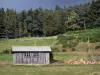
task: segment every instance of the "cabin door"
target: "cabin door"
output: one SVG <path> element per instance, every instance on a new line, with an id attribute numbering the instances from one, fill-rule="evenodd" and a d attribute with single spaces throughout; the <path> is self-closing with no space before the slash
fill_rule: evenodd
<path id="1" fill-rule="evenodd" d="M 24 64 L 31 64 L 31 53 L 24 53 L 24 59 L 23 60 Z"/>
<path id="2" fill-rule="evenodd" d="M 39 64 L 39 53 L 32 53 L 32 64 Z"/>

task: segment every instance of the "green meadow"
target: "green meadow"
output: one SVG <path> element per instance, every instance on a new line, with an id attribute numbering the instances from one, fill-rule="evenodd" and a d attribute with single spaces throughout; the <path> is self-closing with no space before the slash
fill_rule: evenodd
<path id="1" fill-rule="evenodd" d="M 100 65 L 55 65 L 41 66 L 21 66 L 7 65 L 1 65 L 0 68 L 0 75 L 100 75 L 100 66 L 99 68 Z"/>
<path id="2" fill-rule="evenodd" d="M 88 59 L 89 55 L 90 54 L 71 54 L 73 53 L 65 54 L 61 54 L 53 53 L 53 58 L 56 60 L 68 60 L 72 59 L 73 60 L 77 60 L 83 58 L 84 59 Z M 11 62 L 12 63 L 13 62 L 13 58 L 12 54 L 0 54 L 0 62 Z"/>
<path id="3" fill-rule="evenodd" d="M 71 65 L 59 63 L 53 63 L 49 65 L 29 65 L 17 66 L 13 65 L 13 58 L 12 54 L 2 54 L 2 52 L 6 51 L 4 50 L 8 50 L 11 51 L 11 47 L 14 46 L 48 46 L 55 47 L 55 46 L 59 48 L 61 47 L 55 45 L 57 45 L 57 36 L 53 36 L 55 37 L 30 37 L 26 38 L 10 39 L 0 39 L 0 54 L 1 52 L 0 57 L 0 75 L 100 75 L 100 65 Z M 67 53 L 67 51 L 64 53 L 62 53 L 62 51 L 57 53 L 55 52 L 53 52 L 53 56 L 55 60 L 66 60 L 64 61 L 71 60 L 77 60 L 82 58 L 83 59 L 87 59 L 91 56 L 86 52 L 87 53 L 81 53 L 81 52 L 77 54 L 78 53 L 72 52 L 74 53 Z M 89 40 L 94 41 L 97 41 L 93 43 L 95 44 L 97 43 L 98 47 L 99 49 L 99 45 L 98 45 L 100 43 L 99 40 L 100 39 L 96 40 L 95 40 L 96 38 L 97 37 L 97 38 L 100 37 L 96 35 L 99 33 L 100 30 L 98 29 L 94 29 L 90 30 L 86 30 L 89 32 L 83 31 L 68 32 L 68 34 L 64 34 L 65 38 L 61 37 L 58 39 L 60 40 L 58 44 L 60 43 L 61 45 L 61 43 L 66 45 L 68 43 L 62 43 L 64 42 L 59 39 L 61 39 L 65 41 L 68 41 L 68 38 L 65 37 L 69 36 L 73 37 L 73 36 L 78 34 L 84 36 L 83 38 L 82 36 L 83 40 L 85 37 L 86 36 L 90 33 L 92 34 L 90 36 L 94 35 L 97 36 Z M 85 46 L 83 45 L 88 45 L 82 42 L 83 43 L 77 46 L 79 46 L 84 49 L 86 48 L 84 48 Z M 94 33 L 98 33 L 96 34 Z M 73 38 L 72 40 L 74 40 Z"/>
<path id="4" fill-rule="evenodd" d="M 11 54 L 1 54 L 0 57 L 0 75 L 100 75 L 100 65 L 72 65 L 62 64 L 58 64 L 42 65 L 23 65 L 17 66 L 19 65 L 13 65 L 12 62 L 13 59 Z M 54 58 L 57 59 L 66 59 L 66 60 L 70 58 L 70 60 L 73 56 L 75 60 L 77 56 L 78 55 L 73 55 L 67 54 L 69 55 L 65 54 L 67 55 L 63 54 L 65 55 L 59 54 L 54 54 Z"/>

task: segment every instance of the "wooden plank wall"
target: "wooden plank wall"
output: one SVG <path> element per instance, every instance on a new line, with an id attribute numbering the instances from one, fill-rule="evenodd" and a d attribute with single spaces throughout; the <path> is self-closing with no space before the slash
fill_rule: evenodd
<path id="1" fill-rule="evenodd" d="M 50 53 L 49 52 L 43 53 L 45 52 L 38 52 L 40 53 L 35 54 L 37 53 L 27 53 L 29 54 L 28 56 L 26 52 L 26 56 L 25 53 L 14 53 L 13 56 L 13 63 L 16 64 L 50 64 Z"/>

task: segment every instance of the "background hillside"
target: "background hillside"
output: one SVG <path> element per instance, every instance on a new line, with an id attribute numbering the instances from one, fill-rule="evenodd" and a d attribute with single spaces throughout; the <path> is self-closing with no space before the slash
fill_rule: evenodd
<path id="1" fill-rule="evenodd" d="M 0 39 L 0 51 L 1 53 L 6 51 L 10 51 L 12 46 L 16 45 L 17 46 L 36 46 L 34 45 L 39 46 L 51 46 L 51 47 L 54 53 L 55 52 L 75 52 L 73 51 L 82 52 L 87 52 L 91 50 L 92 51 L 99 51 L 100 49 L 100 28 L 95 28 L 97 29 L 80 30 L 74 31 L 70 31 L 64 34 L 56 35 L 58 36 L 46 37 L 27 37 L 15 39 L 3 39 L 5 38 Z"/>

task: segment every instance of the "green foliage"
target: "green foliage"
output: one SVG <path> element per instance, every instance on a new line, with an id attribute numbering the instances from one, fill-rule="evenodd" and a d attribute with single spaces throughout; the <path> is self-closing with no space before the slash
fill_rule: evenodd
<path id="1" fill-rule="evenodd" d="M 62 49 L 62 52 L 66 52 L 66 49 Z"/>
<path id="2" fill-rule="evenodd" d="M 54 59 L 53 53 L 51 51 L 50 53 L 50 63 L 53 63 Z"/>
<path id="3" fill-rule="evenodd" d="M 88 10 L 87 17 L 87 22 L 89 22 L 88 25 L 89 29 L 91 26 L 91 28 L 95 28 L 100 27 L 100 9 L 99 11 L 100 5 L 100 0 L 92 0 L 89 11 Z"/>
<path id="4" fill-rule="evenodd" d="M 4 9 L 5 8 L 0 8 L 0 37 L 2 38 L 6 37 L 7 38 L 17 38 L 21 37 L 36 36 L 48 36 L 55 35 L 59 34 L 66 33 L 66 31 L 73 30 L 77 30 L 91 28 L 100 27 L 99 22 L 100 20 L 99 15 L 100 17 L 99 13 L 100 1 L 98 0 L 84 4 L 77 5 L 68 7 L 67 9 L 65 5 L 63 8 L 58 5 L 55 6 L 55 10 L 52 10 L 44 9 L 40 7 L 34 10 L 32 8 L 28 10 L 29 11 L 24 10 L 20 12 L 16 12 L 15 10 L 7 8 L 6 12 Z"/>
<path id="5" fill-rule="evenodd" d="M 69 47 L 69 48 L 74 47 L 78 44 L 78 42 L 75 36 L 72 35 L 70 36 L 59 35 L 57 39 L 58 41 L 58 43 L 62 44 L 64 48 Z"/>
<path id="6" fill-rule="evenodd" d="M 28 34 L 27 25 L 25 21 L 24 21 L 23 25 L 24 23 L 23 32 L 23 36 L 28 36 Z"/>
<path id="7" fill-rule="evenodd" d="M 83 42 L 89 42 L 87 41 L 91 42 L 89 43 L 100 42 L 100 38 L 99 40 L 100 36 L 100 28 L 97 29 L 91 29 L 86 31 L 82 30 L 78 31 L 75 31 L 71 32 L 73 31 L 66 33 L 68 34 L 60 35 L 59 35 L 57 39 L 58 41 L 57 45 L 58 44 L 62 44 L 64 48 L 67 48 L 65 47 L 70 48 L 76 47 L 79 43 L 80 41 Z"/>
<path id="8" fill-rule="evenodd" d="M 51 48 L 53 52 L 60 52 L 60 49 L 56 48 Z"/>
<path id="9" fill-rule="evenodd" d="M 12 52 L 10 50 L 6 49 L 5 50 L 4 49 L 2 53 L 5 54 L 10 54 Z"/>
<path id="10" fill-rule="evenodd" d="M 51 48 L 53 52 L 66 52 L 67 50 L 63 48 L 64 49 L 61 48 L 53 47 Z"/>
<path id="11" fill-rule="evenodd" d="M 0 34 L 2 34 L 1 37 L 6 37 L 4 36 L 5 32 L 5 26 L 4 23 L 5 25 L 4 19 L 5 21 L 5 13 L 4 8 L 0 8 Z"/>
<path id="12" fill-rule="evenodd" d="M 76 51 L 76 48 L 72 48 L 72 51 Z"/>
<path id="13" fill-rule="evenodd" d="M 99 11 L 100 5 L 100 1 L 98 0 L 93 0 L 93 1 L 83 4 L 73 6 L 69 6 L 67 9 L 65 5 L 64 8 L 62 8 L 58 5 L 55 6 L 55 10 L 42 9 L 41 7 L 34 10 L 32 8 L 28 10 L 29 11 L 24 10 L 20 12 L 19 13 L 12 9 L 8 9 L 8 7 L 6 11 L 5 12 L 4 8 L 0 8 L 0 37 L 2 38 L 6 37 L 7 38 L 17 38 L 21 37 L 36 36 L 50 36 L 58 34 L 66 33 L 66 31 L 85 29 L 85 30 L 91 28 L 95 28 L 100 27 L 100 9 Z M 99 37 L 96 39 L 93 39 L 94 37 L 90 35 L 90 42 L 100 41 L 99 38 L 100 37 L 96 34 L 95 36 Z M 82 39 L 84 41 L 86 41 L 87 37 L 85 38 L 83 34 Z"/>
<path id="14" fill-rule="evenodd" d="M 56 26 L 55 15 L 50 13 L 45 17 L 44 22 L 44 35 L 46 36 L 55 34 L 57 30 Z"/>
<path id="15" fill-rule="evenodd" d="M 57 33 L 61 34 L 66 32 L 66 31 L 65 18 L 63 18 L 67 15 L 64 15 L 64 12 L 60 11 L 62 9 L 56 10 L 55 11 L 55 17 L 57 29 Z"/>
<path id="16" fill-rule="evenodd" d="M 67 29 L 71 29 L 75 30 L 80 28 L 80 26 L 78 26 L 76 22 L 79 18 L 79 15 L 73 11 L 69 14 L 71 15 L 68 15 L 68 21 L 65 22 L 65 23 L 67 27 Z"/>
<path id="17" fill-rule="evenodd" d="M 100 44 L 96 46 L 95 49 L 100 49 Z"/>

